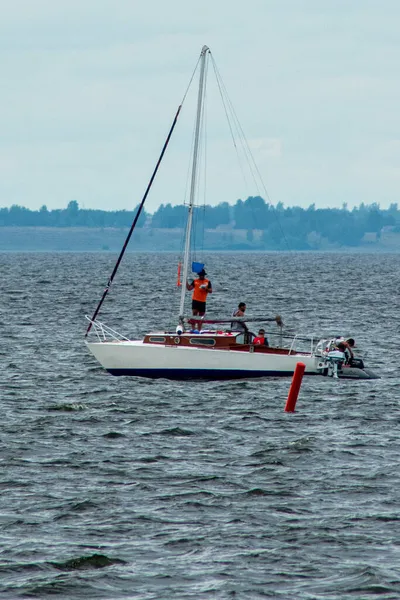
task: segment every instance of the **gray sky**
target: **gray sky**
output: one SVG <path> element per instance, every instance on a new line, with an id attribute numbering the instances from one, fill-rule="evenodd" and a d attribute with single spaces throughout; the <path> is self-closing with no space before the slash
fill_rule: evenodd
<path id="1" fill-rule="evenodd" d="M 271 202 L 305 206 L 315 202 L 317 207 L 379 202 L 383 208 L 399 200 L 400 168 L 400 0 L 206 0 L 202 2 L 179 0 L 0 0 L 0 206 L 19 204 L 36 210 L 45 203 L 50 209 L 64 207 L 74 198 L 84 208 L 131 209 L 140 201 L 177 108 L 204 43 L 210 47 L 266 185 Z M 207 203 L 233 202 L 259 192 L 249 184 L 244 186 L 237 163 L 231 161 L 229 128 L 208 106 Z M 166 159 L 145 208 L 152 213 L 160 203 L 182 204 L 184 198 L 194 114 L 194 95 L 190 94 Z"/>

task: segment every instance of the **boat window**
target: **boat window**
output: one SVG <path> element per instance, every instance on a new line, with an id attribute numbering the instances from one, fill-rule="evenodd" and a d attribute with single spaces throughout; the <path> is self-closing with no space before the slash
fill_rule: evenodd
<path id="1" fill-rule="evenodd" d="M 190 340 L 190 344 L 195 345 L 215 346 L 216 343 L 214 339 L 197 337 L 195 338 L 191 338 Z"/>
<path id="2" fill-rule="evenodd" d="M 156 337 L 157 336 L 153 336 L 149 337 L 149 342 L 152 343 L 165 343 L 166 339 L 166 338 L 162 336 Z"/>

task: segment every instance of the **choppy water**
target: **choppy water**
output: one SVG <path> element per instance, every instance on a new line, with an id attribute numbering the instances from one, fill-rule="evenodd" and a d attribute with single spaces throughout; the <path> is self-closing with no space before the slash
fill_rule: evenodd
<path id="1" fill-rule="evenodd" d="M 400 556 L 399 471 L 400 431 L 398 336 L 399 310 L 399 259 L 397 255 L 234 254 L 208 255 L 206 265 L 214 290 L 208 310 L 219 314 L 246 300 L 249 312 L 280 312 L 288 326 L 304 331 L 352 334 L 367 356 L 366 363 L 383 377 L 378 381 L 354 382 L 315 377 L 304 379 L 295 415 L 282 412 L 291 380 L 283 379 L 225 382 L 172 382 L 110 377 L 89 357 L 83 344 L 84 314 L 93 312 L 116 258 L 106 254 L 0 254 L 0 272 L 3 284 L 0 300 L 1 415 L 0 438 L 0 594 L 2 598 L 141 599 L 266 598 L 344 600 L 379 598 L 385 600 L 400 598 Z M 175 255 L 127 255 L 101 316 L 105 322 L 126 334 L 137 335 L 166 321 L 177 306 Z"/>

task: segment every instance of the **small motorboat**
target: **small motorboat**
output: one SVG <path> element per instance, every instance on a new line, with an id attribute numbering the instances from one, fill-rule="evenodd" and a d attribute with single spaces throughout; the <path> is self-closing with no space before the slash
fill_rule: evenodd
<path id="1" fill-rule="evenodd" d="M 380 377 L 372 370 L 365 367 L 364 362 L 361 358 L 352 357 L 347 353 L 338 348 L 338 338 L 329 338 L 327 339 L 321 339 L 318 343 L 315 349 L 315 355 L 319 357 L 318 370 L 321 375 L 344 379 L 379 379 Z"/>

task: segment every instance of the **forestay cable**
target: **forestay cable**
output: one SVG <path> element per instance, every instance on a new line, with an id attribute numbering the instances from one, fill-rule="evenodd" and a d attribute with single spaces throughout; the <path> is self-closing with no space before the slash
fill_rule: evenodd
<path id="1" fill-rule="evenodd" d="M 199 59 L 194 70 L 180 105 L 179 106 L 169 132 L 154 170 L 143 197 L 128 234 L 118 258 L 99 303 L 90 321 L 86 331 L 85 338 L 88 335 L 104 301 L 112 284 L 114 278 L 116 274 L 125 252 L 131 237 L 139 218 L 145 202 L 165 153 L 178 119 L 178 117 L 191 84 L 199 63 Z"/>

